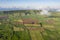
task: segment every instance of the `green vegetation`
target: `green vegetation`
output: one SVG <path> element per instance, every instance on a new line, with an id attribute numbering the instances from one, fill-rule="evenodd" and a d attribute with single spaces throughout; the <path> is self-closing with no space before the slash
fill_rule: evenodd
<path id="1" fill-rule="evenodd" d="M 60 40 L 60 12 L 51 12 L 51 15 L 49 16 L 44 15 L 40 15 L 41 10 L 17 10 L 15 11 L 0 11 L 0 40 Z M 42 23 L 42 27 L 40 26 L 32 26 L 34 25 L 30 26 L 32 25 L 28 26 L 25 26 L 23 22 L 23 25 L 21 22 L 20 24 L 21 21 L 20 22 L 17 20 L 22 20 L 22 22 L 24 18 L 25 19 L 26 18 L 30 18 L 39 20 L 39 23 L 37 24 Z M 29 20 L 28 19 L 28 21 L 29 21 Z"/>

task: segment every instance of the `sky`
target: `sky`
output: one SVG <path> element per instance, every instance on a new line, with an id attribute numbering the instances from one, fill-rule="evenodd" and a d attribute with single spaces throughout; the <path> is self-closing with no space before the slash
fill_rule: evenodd
<path id="1" fill-rule="evenodd" d="M 14 8 L 12 7 L 21 8 L 38 8 L 36 9 L 43 8 L 49 7 L 54 8 L 60 8 L 60 0 L 0 0 L 0 7 L 9 8 Z"/>

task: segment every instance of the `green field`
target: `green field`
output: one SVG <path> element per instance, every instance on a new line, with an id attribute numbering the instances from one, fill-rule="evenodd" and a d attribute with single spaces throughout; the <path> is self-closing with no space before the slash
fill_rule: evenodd
<path id="1" fill-rule="evenodd" d="M 42 15 L 41 15 L 38 13 L 42 11 L 40 10 L 17 10 L 15 11 L 0 11 L 0 40 L 60 40 L 60 12 L 51 12 L 51 15 L 50 16 Z M 30 18 L 39 20 L 39 23 L 42 23 L 42 28 L 41 25 L 40 26 L 36 26 L 36 25 L 40 25 L 38 24 L 34 25 L 36 24 L 28 24 L 28 26 L 27 26 L 24 24 L 20 24 L 18 20 L 21 20 L 25 18 Z M 15 30 L 14 28 L 15 26 Z"/>

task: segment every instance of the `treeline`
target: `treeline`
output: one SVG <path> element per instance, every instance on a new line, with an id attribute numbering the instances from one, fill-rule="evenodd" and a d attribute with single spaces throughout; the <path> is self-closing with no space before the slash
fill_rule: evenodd
<path id="1" fill-rule="evenodd" d="M 12 11 L 0 11 L 0 15 L 1 13 L 6 14 L 17 13 L 23 13 L 27 14 L 27 13 L 31 14 L 32 13 L 36 13 L 34 14 L 41 12 L 41 10 L 14 10 Z"/>

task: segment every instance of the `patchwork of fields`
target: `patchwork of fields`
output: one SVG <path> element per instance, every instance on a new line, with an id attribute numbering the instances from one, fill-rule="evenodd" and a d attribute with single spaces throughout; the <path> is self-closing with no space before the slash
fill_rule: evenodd
<path id="1" fill-rule="evenodd" d="M 0 40 L 60 40 L 60 17 L 59 19 L 60 15 L 59 17 L 60 13 L 60 12 L 52 13 L 51 15 L 53 16 L 40 15 L 41 14 L 38 15 L 32 11 L 28 11 L 31 13 L 29 14 L 27 14 L 29 15 L 22 13 L 26 11 L 9 11 L 8 13 L 8 10 L 5 14 L 5 12 L 0 12 Z M 23 20 L 24 18 L 25 20 Z M 57 16 L 58 16 L 58 17 L 57 18 Z M 29 18 L 30 18 L 30 19 L 29 20 Z M 28 20 L 26 20 L 26 19 L 27 19 Z M 38 21 L 37 22 L 37 20 L 38 20 Z M 40 23 L 41 23 L 41 24 L 40 25 Z"/>

